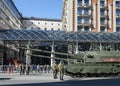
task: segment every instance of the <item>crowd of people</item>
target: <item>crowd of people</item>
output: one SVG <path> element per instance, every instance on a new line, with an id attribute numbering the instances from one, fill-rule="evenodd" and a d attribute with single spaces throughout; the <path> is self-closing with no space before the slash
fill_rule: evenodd
<path id="1" fill-rule="evenodd" d="M 45 64 L 46 65 L 41 65 L 37 64 L 36 66 L 36 64 L 30 65 L 22 64 L 22 63 L 18 65 L 14 65 L 10 63 L 9 65 L 4 66 L 4 69 L 6 72 L 9 71 L 9 73 L 19 73 L 21 75 L 29 75 L 31 72 L 31 74 L 40 73 L 53 73 L 53 78 L 56 79 L 58 78 L 58 73 L 59 75 L 60 80 L 63 80 L 64 72 L 64 65 L 63 61 L 60 61 L 58 64 L 55 60 L 54 65 L 53 63 L 51 68 L 51 65 Z"/>
<path id="2" fill-rule="evenodd" d="M 20 75 L 27 73 L 25 74 L 34 73 L 48 73 L 52 71 L 51 68 L 51 66 L 49 65 L 44 64 L 46 65 L 38 65 L 40 64 L 36 65 L 37 64 L 29 65 L 25 65 L 21 64 L 19 65 L 19 69 Z"/>

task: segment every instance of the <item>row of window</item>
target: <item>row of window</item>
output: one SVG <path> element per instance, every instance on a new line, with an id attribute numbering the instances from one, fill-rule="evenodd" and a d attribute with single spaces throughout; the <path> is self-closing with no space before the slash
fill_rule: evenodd
<path id="1" fill-rule="evenodd" d="M 83 0 L 78 0 L 78 5 L 81 6 L 82 6 L 82 2 L 84 2 L 84 6 L 86 6 L 90 5 L 89 0 L 85 0 L 81 1 Z M 100 1 L 100 6 L 102 7 L 106 6 L 106 5 L 105 1 Z M 115 5 L 116 3 L 116 7 L 120 7 L 120 1 L 116 1 Z"/>
<path id="2" fill-rule="evenodd" d="M 34 30 L 34 29 L 37 30 L 43 30 L 42 28 L 38 27 L 32 27 L 29 29 Z M 44 28 L 44 30 L 56 30 L 55 28 L 50 28 L 52 29 L 48 28 Z M 59 30 L 60 30 L 60 28 L 56 29 Z M 27 29 L 26 26 L 25 29 Z"/>
<path id="3" fill-rule="evenodd" d="M 82 30 L 86 31 L 90 31 L 90 27 L 88 26 L 83 26 L 85 27 L 81 26 L 78 26 L 78 31 L 82 31 Z M 108 29 L 106 27 L 100 27 L 100 32 L 104 32 Z M 120 27 L 116 27 L 116 32 L 120 32 Z"/>
<path id="4" fill-rule="evenodd" d="M 82 30 L 86 31 L 90 31 L 90 27 L 88 26 L 83 26 L 85 27 L 79 26 L 78 27 L 78 31 L 82 31 Z M 106 28 L 107 27 L 101 27 L 100 30 L 100 32 L 105 32 Z"/>
<path id="5" fill-rule="evenodd" d="M 89 3 L 89 0 L 78 0 L 78 3 L 82 3 L 83 2 L 87 4 Z"/>
<path id="6" fill-rule="evenodd" d="M 24 20 L 24 24 L 27 24 L 26 20 L 25 22 Z M 51 25 L 54 25 L 54 23 L 51 23 Z M 46 25 L 49 23 L 44 23 Z M 34 24 L 32 21 L 31 24 Z M 39 21 L 38 24 L 41 24 Z M 57 25 L 60 26 L 60 24 Z M 42 24 L 43 24 L 43 23 L 42 22 Z M 56 24 L 55 23 L 55 25 L 56 25 Z"/>

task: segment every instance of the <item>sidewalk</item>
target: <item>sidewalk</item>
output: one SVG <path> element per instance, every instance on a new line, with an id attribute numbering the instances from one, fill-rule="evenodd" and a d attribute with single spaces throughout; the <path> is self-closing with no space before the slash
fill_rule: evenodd
<path id="1" fill-rule="evenodd" d="M 19 75 L 19 73 L 9 73 L 11 74 L 4 73 L 0 73 L 0 86 L 7 85 L 12 84 L 10 85 L 14 84 L 18 84 L 33 83 L 46 83 L 51 82 L 49 83 L 54 82 L 63 82 L 67 80 L 68 80 L 72 79 L 68 76 L 64 76 L 64 81 L 59 80 L 59 76 L 58 79 L 53 79 L 52 73 L 41 73 L 26 75 Z"/>
<path id="2" fill-rule="evenodd" d="M 51 73 L 38 73 L 26 75 L 19 75 L 19 73 L 9 73 L 11 74 L 4 73 L 0 73 L 0 77 L 2 81 L 2 77 L 3 79 L 6 78 L 10 78 L 10 80 L 49 80 L 54 81 L 56 80 L 54 79 L 53 78 L 53 74 Z M 70 78 L 72 77 L 69 76 L 64 76 L 65 79 Z M 58 74 L 58 79 L 56 79 L 57 80 L 59 80 L 59 76 Z"/>

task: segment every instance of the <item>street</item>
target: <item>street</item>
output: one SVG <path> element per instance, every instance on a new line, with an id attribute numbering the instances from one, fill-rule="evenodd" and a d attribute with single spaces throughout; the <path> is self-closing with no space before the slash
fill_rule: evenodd
<path id="1" fill-rule="evenodd" d="M 43 86 L 41 85 L 48 86 L 120 86 L 120 79 L 118 78 L 72 78 L 68 76 L 65 76 L 63 81 L 59 80 L 59 78 L 57 79 L 53 79 L 52 74 L 52 73 L 35 74 L 25 75 L 21 75 L 13 73 L 14 74 L 7 74 L 3 73 L 5 74 L 0 74 L 0 86 Z"/>

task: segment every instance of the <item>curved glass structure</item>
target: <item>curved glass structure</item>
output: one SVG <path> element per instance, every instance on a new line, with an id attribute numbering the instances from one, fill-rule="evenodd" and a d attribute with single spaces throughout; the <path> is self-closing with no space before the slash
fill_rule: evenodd
<path id="1" fill-rule="evenodd" d="M 0 32 L 0 39 L 4 41 L 10 41 L 8 40 L 13 41 L 11 40 L 15 41 L 13 40 L 18 41 L 25 41 L 23 40 L 28 41 L 60 41 L 62 42 L 67 41 L 65 42 L 69 41 L 76 42 L 76 41 L 81 42 L 102 42 L 100 43 L 105 42 L 110 42 L 114 43 L 118 42 L 116 43 L 120 42 L 120 33 L 116 32 L 112 33 L 98 32 L 99 33 L 91 32 L 66 32 L 58 30 L 59 31 L 49 30 L 5 30 L 7 31 Z"/>

